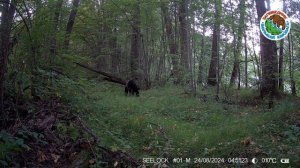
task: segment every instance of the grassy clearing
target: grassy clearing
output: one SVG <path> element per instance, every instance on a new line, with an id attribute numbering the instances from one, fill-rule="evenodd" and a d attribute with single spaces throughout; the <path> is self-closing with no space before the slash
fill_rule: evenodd
<path id="1" fill-rule="evenodd" d="M 300 105 L 289 100 L 285 100 L 277 103 L 276 107 L 272 110 L 265 109 L 263 105 L 259 106 L 242 106 L 235 104 L 230 104 L 214 101 L 210 90 L 200 91 L 201 94 L 205 93 L 209 97 L 205 103 L 201 98 L 193 97 L 182 93 L 182 89 L 174 86 L 170 87 L 158 88 L 142 92 L 140 97 L 124 97 L 123 88 L 109 84 L 93 84 L 88 87 L 83 89 L 84 94 L 80 94 L 72 97 L 71 104 L 75 111 L 79 111 L 91 127 L 101 138 L 103 144 L 115 150 L 125 150 L 138 158 L 149 157 L 187 157 L 191 158 L 200 157 L 245 157 L 249 159 L 253 157 L 279 157 L 290 158 L 292 167 L 299 165 L 299 129 L 294 122 L 290 122 L 290 115 L 299 114 Z M 251 102 L 252 91 L 241 92 L 240 99 L 244 99 Z M 217 165 L 207 163 L 207 167 L 214 167 Z M 276 167 L 283 166 L 276 163 Z M 183 164 L 181 166 L 188 166 Z"/>

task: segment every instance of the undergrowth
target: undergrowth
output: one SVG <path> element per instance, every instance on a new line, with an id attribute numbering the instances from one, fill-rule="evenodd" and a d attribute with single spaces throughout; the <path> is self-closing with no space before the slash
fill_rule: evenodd
<path id="1" fill-rule="evenodd" d="M 218 102 L 214 99 L 213 89 L 199 90 L 196 97 L 183 93 L 183 89 L 174 86 L 166 87 L 161 87 L 146 91 L 142 91 L 140 97 L 125 97 L 122 87 L 113 84 L 88 82 L 89 87 L 82 87 L 81 92 L 72 92 L 73 96 L 68 95 L 70 104 L 74 111 L 78 112 L 82 115 L 94 132 L 100 137 L 102 144 L 114 150 L 125 150 L 140 159 L 144 157 L 166 157 L 170 158 L 179 157 L 187 158 L 204 157 L 222 157 L 226 158 L 235 157 L 245 157 L 249 159 L 256 157 L 260 158 L 263 157 L 290 158 L 291 165 L 295 166 L 299 164 L 299 127 L 292 123 L 287 123 L 291 115 L 298 113 L 299 104 L 291 98 L 287 98 L 276 102 L 275 107 L 271 110 L 263 103 L 257 104 L 250 101 L 258 101 L 254 98 L 256 91 L 246 90 L 235 95 L 231 95 L 232 102 L 221 101 L 226 97 L 223 94 Z M 278 159 L 277 166 L 281 166 Z M 216 166 L 207 164 L 207 167 Z M 206 100 L 202 99 L 205 94 Z M 243 103 L 247 101 L 249 105 Z M 176 164 L 171 166 L 176 168 Z M 223 163 L 230 165 L 230 163 Z"/>

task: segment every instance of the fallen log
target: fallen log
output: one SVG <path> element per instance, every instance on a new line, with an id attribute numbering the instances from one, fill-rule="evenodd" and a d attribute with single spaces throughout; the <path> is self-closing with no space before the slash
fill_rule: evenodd
<path id="1" fill-rule="evenodd" d="M 99 74 L 105 76 L 103 79 L 108 81 L 124 85 L 126 85 L 127 82 L 125 82 L 127 81 L 120 78 L 107 73 L 102 71 L 96 70 L 92 68 L 80 63 L 75 62 L 73 63 L 81 67 L 82 67 L 91 71 Z"/>
<path id="2" fill-rule="evenodd" d="M 114 78 L 111 78 L 105 77 L 101 79 L 115 83 L 121 84 L 122 85 L 126 85 L 126 80 L 125 83 L 123 81 L 112 79 Z"/>

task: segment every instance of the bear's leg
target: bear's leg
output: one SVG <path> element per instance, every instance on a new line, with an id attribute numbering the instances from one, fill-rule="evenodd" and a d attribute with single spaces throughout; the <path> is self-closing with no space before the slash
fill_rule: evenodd
<path id="1" fill-rule="evenodd" d="M 134 95 L 134 92 L 132 88 L 128 91 L 130 91 L 130 95 Z"/>
<path id="2" fill-rule="evenodd" d="M 129 88 L 125 87 L 125 96 L 129 95 L 128 94 L 128 89 Z"/>

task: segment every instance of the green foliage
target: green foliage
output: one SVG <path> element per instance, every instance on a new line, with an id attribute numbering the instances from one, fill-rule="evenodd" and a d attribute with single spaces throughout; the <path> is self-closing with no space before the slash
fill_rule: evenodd
<path id="1" fill-rule="evenodd" d="M 47 142 L 43 140 L 44 136 L 43 134 L 36 132 L 28 130 L 27 128 L 23 126 L 17 133 L 17 136 L 25 140 L 29 140 L 33 139 L 36 140 L 37 143 L 46 144 L 47 144 Z"/>
<path id="2" fill-rule="evenodd" d="M 161 156 L 180 157 L 204 157 L 209 156 L 236 157 L 243 154 L 248 148 L 240 143 L 250 136 L 257 144 L 263 146 L 262 150 L 272 149 L 271 156 L 278 157 L 283 154 L 273 152 L 278 148 L 274 145 L 270 145 L 269 137 L 279 133 L 287 137 L 288 141 L 280 141 L 280 143 L 288 143 L 291 147 L 297 145 L 297 140 L 299 136 L 293 126 L 289 126 L 278 129 L 283 124 L 281 120 L 300 107 L 291 101 L 283 101 L 276 105 L 273 110 L 264 109 L 264 105 L 254 104 L 244 105 L 222 103 L 214 101 L 214 89 L 208 89 L 203 91 L 199 91 L 200 95 L 207 94 L 207 101 L 191 96 L 182 92 L 182 88 L 172 86 L 164 87 L 160 87 L 147 91 L 142 91 L 140 97 L 128 97 L 124 96 L 122 87 L 104 83 L 98 84 L 93 84 L 89 83 L 89 87 L 82 87 L 89 96 L 84 96 L 82 91 L 71 97 L 70 102 L 71 107 L 82 115 L 95 132 L 101 137 L 102 143 L 114 150 L 122 149 L 132 153 L 139 158 L 152 156 L 157 157 Z M 243 101 L 250 101 L 257 96 L 257 92 L 250 90 L 241 90 L 240 97 Z M 255 154 L 256 145 L 251 145 L 251 152 L 247 154 L 249 157 Z M 268 129 L 275 125 L 273 132 L 266 132 L 265 128 Z M 289 152 L 297 152 L 295 149 L 289 148 Z"/>
<path id="3" fill-rule="evenodd" d="M 267 19 L 265 23 L 266 28 L 267 32 L 268 32 L 273 35 L 277 35 L 281 34 L 282 30 L 275 25 L 272 21 L 273 20 Z"/>
<path id="4" fill-rule="evenodd" d="M 296 160 L 297 153 L 295 149 L 299 143 L 299 128 L 293 124 L 287 124 L 282 120 L 300 107 L 291 101 L 276 102 L 275 108 L 271 110 L 264 109 L 266 102 L 254 99 L 258 94 L 257 90 L 245 89 L 240 91 L 230 90 L 227 96 L 220 94 L 221 101 L 228 97 L 233 101 L 226 103 L 214 101 L 215 88 L 205 88 L 197 90 L 198 98 L 182 92 L 183 88 L 170 85 L 159 87 L 141 93 L 141 97 L 124 97 L 123 88 L 113 84 L 97 83 L 95 74 L 85 72 L 74 65 L 74 61 L 82 62 L 125 78 L 130 75 L 130 41 L 132 37 L 132 17 L 137 4 L 140 8 L 140 26 L 142 39 L 140 48 L 143 56 L 141 60 L 146 62 L 142 73 L 147 70 L 152 83 L 157 74 L 168 80 L 173 67 L 171 58 L 176 58 L 180 65 L 180 54 L 172 55 L 168 53 L 169 47 L 161 9 L 161 1 L 153 0 L 125 0 L 104 1 L 100 4 L 96 1 L 82 1 L 77 16 L 71 38 L 69 51 L 65 51 L 63 45 L 65 37 L 65 26 L 70 12 L 70 3 L 65 1 L 61 9 L 54 9 L 58 1 L 50 0 L 48 1 L 24 1 L 33 12 L 31 17 L 28 21 L 30 31 L 25 30 L 22 22 L 15 25 L 12 36 L 18 38 L 18 45 L 14 47 L 9 58 L 8 77 L 6 84 L 6 94 L 16 98 L 22 89 L 26 89 L 22 99 L 31 99 L 31 88 L 35 88 L 40 99 L 46 100 L 54 97 L 60 99 L 70 106 L 71 112 L 80 114 L 101 138 L 103 144 L 114 150 L 126 150 L 138 157 L 149 156 L 193 157 L 210 156 L 227 156 L 232 154 L 241 155 L 248 149 L 239 143 L 247 137 L 251 137 L 272 155 L 278 156 L 288 154 Z M 220 0 L 211 1 L 191 1 L 189 12 L 189 23 L 195 22 L 191 27 L 190 38 L 196 45 L 191 47 L 192 56 L 195 60 L 194 78 L 200 70 L 202 82 L 206 78 L 210 60 L 211 50 L 211 40 L 209 28 L 216 22 L 221 24 L 220 60 L 223 75 L 221 81 L 227 84 L 232 71 L 233 53 L 233 34 L 238 35 L 237 31 L 232 29 L 243 26 L 236 18 L 239 8 L 236 4 L 232 7 Z M 20 151 L 27 148 L 25 140 L 32 138 L 45 144 L 42 134 L 22 128 L 15 137 L 3 131 L 0 134 L 0 161 L 4 166 L 9 159 L 9 154 Z M 293 23 L 292 28 L 297 27 L 292 31 L 294 40 L 294 75 L 299 88 L 299 32 L 297 28 L 300 24 Z M 168 5 L 174 36 L 179 45 L 179 22 L 176 16 L 177 1 L 164 0 Z M 57 129 L 61 135 L 69 135 L 75 141 L 80 135 L 77 127 L 73 124 L 57 123 Z M 282 32 L 268 19 L 266 23 L 267 31 L 276 35 Z M 215 22 L 214 18 L 214 1 L 222 16 Z M 267 140 L 279 133 L 283 138 L 272 144 Z M 250 71 L 257 67 L 256 63 L 249 64 L 249 77 L 255 77 L 254 72 Z M 55 10 L 61 12 L 58 23 L 54 19 Z M 56 54 L 49 51 L 53 46 L 57 47 Z M 248 41 L 249 55 L 254 53 L 254 43 L 252 52 Z M 241 74 L 244 74 L 244 65 L 240 64 Z M 18 84 L 19 80 L 23 82 L 20 91 Z M 243 57 L 239 50 L 236 56 Z M 117 63 L 113 63 L 112 58 L 117 58 Z M 246 14 L 253 14 L 246 8 Z M 111 65 L 118 65 L 117 71 Z M 240 82 L 243 86 L 243 75 Z M 289 146 L 284 149 L 284 143 Z M 248 1 L 245 6 L 250 7 Z M 249 35 L 249 39 L 256 39 Z M 183 74 L 184 78 L 190 77 Z M 154 81 L 161 84 L 159 80 Z"/>
<path id="5" fill-rule="evenodd" d="M 289 120 L 296 118 L 297 114 L 295 111 L 296 108 L 299 108 L 299 104 L 295 103 L 292 99 L 289 98 L 281 102 L 280 103 L 273 112 L 277 119 L 279 116 L 281 120 L 270 120 L 266 123 L 262 125 L 258 128 L 259 133 L 261 136 L 256 138 L 258 142 L 266 153 L 270 156 L 277 156 L 277 158 L 289 158 L 292 164 L 296 163 L 300 161 L 299 154 L 299 140 L 300 136 L 299 131 L 299 127 Z M 270 141 L 266 141 L 266 139 L 269 140 Z"/>
<path id="6" fill-rule="evenodd" d="M 24 139 L 13 136 L 5 131 L 3 130 L 1 130 L 0 135 L 0 165 L 4 167 L 6 166 L 10 166 L 7 164 L 13 161 L 10 155 L 13 153 L 21 152 L 24 149 L 28 149 L 29 147 L 24 143 Z"/>
<path id="7" fill-rule="evenodd" d="M 77 127 L 73 124 L 72 123 L 68 125 L 62 123 L 58 123 L 57 125 L 57 129 L 61 136 L 67 136 L 71 137 L 74 141 L 77 140 L 80 135 L 78 128 L 75 128 Z"/>

